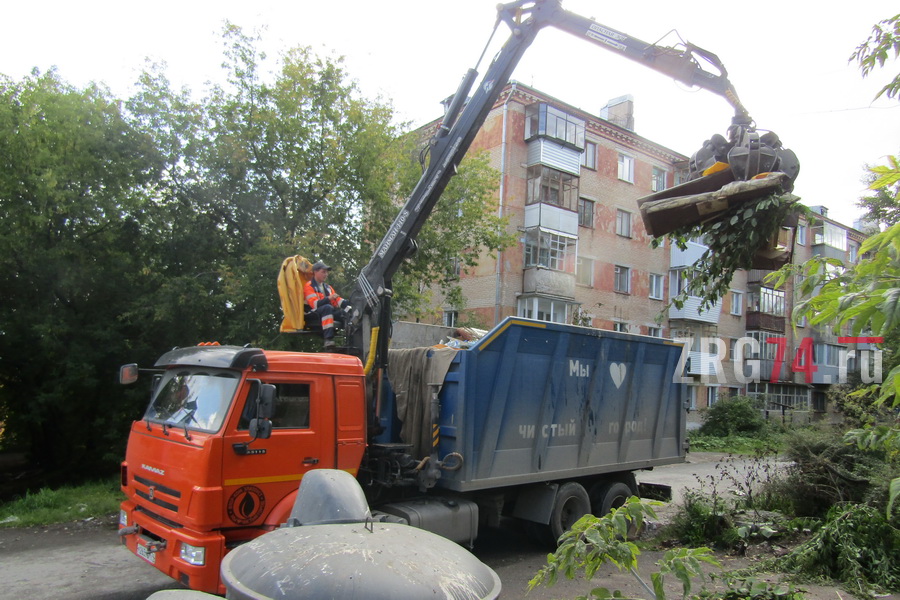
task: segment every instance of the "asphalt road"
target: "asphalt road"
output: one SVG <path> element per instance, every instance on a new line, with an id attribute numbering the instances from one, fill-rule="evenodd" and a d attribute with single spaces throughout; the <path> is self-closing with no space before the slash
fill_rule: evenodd
<path id="1" fill-rule="evenodd" d="M 104 522 L 78 523 L 47 528 L 0 529 L 0 599 L 43 598 L 82 600 L 144 600 L 157 590 L 180 589 L 180 585 L 163 575 L 119 544 L 113 519 Z M 527 583 L 545 562 L 547 549 L 534 543 L 511 521 L 509 526 L 484 534 L 477 542 L 475 554 L 499 574 L 503 586 L 502 599 L 524 598 Z M 729 484 L 721 478 L 723 454 L 691 453 L 688 463 L 659 468 L 639 475 L 639 481 L 670 484 L 677 499 L 686 490 L 718 481 L 722 492 Z M 601 572 L 591 583 L 582 580 L 564 581 L 551 588 L 539 588 L 528 594 L 528 600 L 548 600 L 552 598 L 572 598 L 599 585 L 647 598 L 631 575 L 618 573 L 610 569 Z M 641 562 L 647 572 L 658 557 L 648 552 Z M 835 599 L 834 591 L 826 592 L 819 597 Z M 734 463 L 733 468 L 746 468 L 743 463 Z M 842 598 L 852 597 L 842 591 Z"/>

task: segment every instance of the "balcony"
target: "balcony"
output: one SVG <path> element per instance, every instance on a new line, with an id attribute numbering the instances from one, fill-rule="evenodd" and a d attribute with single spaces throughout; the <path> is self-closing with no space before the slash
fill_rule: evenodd
<path id="1" fill-rule="evenodd" d="M 755 331 L 759 330 L 770 331 L 784 334 L 786 321 L 785 317 L 756 311 L 747 311 L 747 318 L 746 327 L 748 331 Z"/>
<path id="2" fill-rule="evenodd" d="M 523 275 L 523 294 L 547 295 L 561 298 L 574 299 L 575 287 L 575 274 L 539 267 L 525 268 Z"/>
<path id="3" fill-rule="evenodd" d="M 577 237 L 578 233 L 578 213 L 552 204 L 544 203 L 537 203 L 525 206 L 524 229 L 529 230 L 535 228 L 570 236 Z"/>
<path id="4" fill-rule="evenodd" d="M 720 317 L 722 304 L 721 300 L 717 301 L 715 305 L 703 311 L 700 311 L 701 299 L 693 296 L 689 296 L 680 309 L 673 306 L 669 309 L 669 319 L 677 319 L 702 323 L 706 323 L 717 324 Z"/>

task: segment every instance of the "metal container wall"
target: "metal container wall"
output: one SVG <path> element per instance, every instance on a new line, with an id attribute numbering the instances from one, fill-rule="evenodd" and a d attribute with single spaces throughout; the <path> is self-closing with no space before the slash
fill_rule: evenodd
<path id="1" fill-rule="evenodd" d="M 686 392 L 676 371 L 682 351 L 682 345 L 663 339 L 509 317 L 471 348 L 457 354 L 440 395 L 440 456 L 456 451 L 465 458 L 461 470 L 443 473 L 437 485 L 450 490 L 464 491 L 630 470 L 685 461 Z"/>

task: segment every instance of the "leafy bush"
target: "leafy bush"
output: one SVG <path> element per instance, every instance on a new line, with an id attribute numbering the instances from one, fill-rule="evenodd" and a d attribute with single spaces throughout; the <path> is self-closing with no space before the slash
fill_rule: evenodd
<path id="1" fill-rule="evenodd" d="M 723 399 L 709 407 L 703 417 L 703 424 L 700 429 L 700 434 L 721 437 L 726 437 L 738 434 L 750 437 L 761 437 L 767 433 L 767 424 L 760 410 L 759 402 L 752 398 L 741 396 Z"/>
<path id="2" fill-rule="evenodd" d="M 702 546 L 707 544 L 723 548 L 732 548 L 741 541 L 734 524 L 725 500 L 715 494 L 711 495 L 692 490 L 686 492 L 678 508 L 666 530 L 666 535 L 687 546 Z"/>
<path id="3" fill-rule="evenodd" d="M 837 579 L 853 587 L 864 596 L 878 589 L 900 591 L 900 563 L 897 559 L 897 550 L 900 546 L 900 531 L 888 521 L 882 511 L 862 504 L 843 504 L 833 507 L 829 512 L 825 524 L 806 542 L 796 548 L 782 560 L 781 565 L 786 570 L 809 576 Z"/>
<path id="4" fill-rule="evenodd" d="M 891 469 L 882 453 L 863 450 L 854 445 L 847 444 L 838 431 L 804 429 L 792 432 L 785 440 L 785 456 L 793 464 L 786 469 L 782 478 L 767 483 L 767 493 L 781 497 L 789 507 L 789 512 L 795 516 L 824 517 L 835 504 L 846 502 L 861 502 L 884 508 L 887 500 L 887 487 L 892 475 Z"/>

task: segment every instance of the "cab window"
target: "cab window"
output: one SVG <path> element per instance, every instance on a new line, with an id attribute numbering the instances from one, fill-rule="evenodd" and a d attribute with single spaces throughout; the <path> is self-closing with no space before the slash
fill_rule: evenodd
<path id="1" fill-rule="evenodd" d="M 294 383 L 276 383 L 275 409 L 272 423 L 274 429 L 308 429 L 310 425 L 310 385 Z M 240 430 L 247 430 L 251 419 L 255 416 L 255 406 L 253 402 L 247 401 L 244 408 L 238 428 Z"/>

